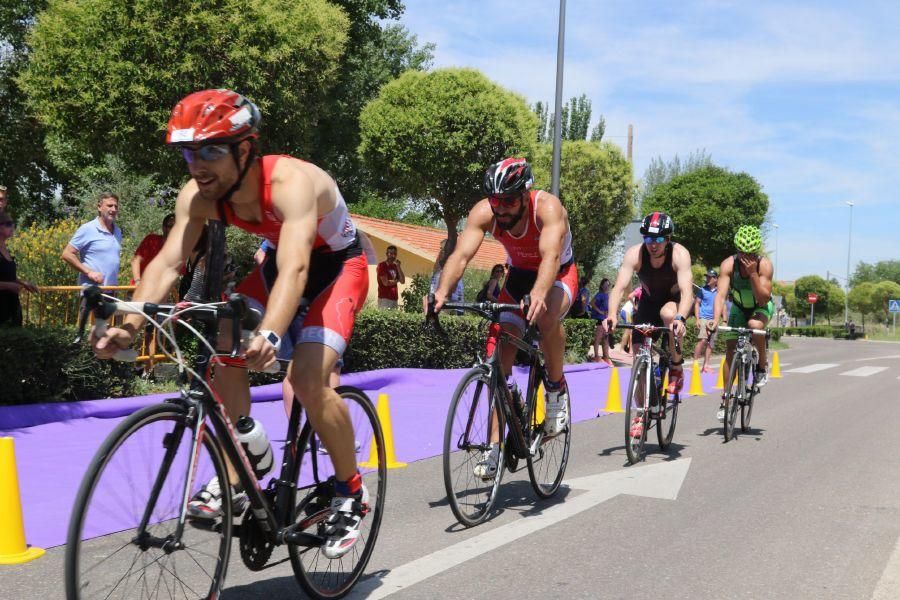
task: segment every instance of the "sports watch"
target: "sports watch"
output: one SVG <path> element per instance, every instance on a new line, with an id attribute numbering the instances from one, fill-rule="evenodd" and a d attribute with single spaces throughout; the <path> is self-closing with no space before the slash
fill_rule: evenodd
<path id="1" fill-rule="evenodd" d="M 268 330 L 259 330 L 258 334 L 266 339 L 274 348 L 276 352 L 280 350 L 281 344 L 281 339 L 274 331 Z"/>
<path id="2" fill-rule="evenodd" d="M 677 320 L 682 322 L 682 323 L 686 322 L 686 318 L 679 314 L 677 314 L 674 318 L 674 320 Z"/>

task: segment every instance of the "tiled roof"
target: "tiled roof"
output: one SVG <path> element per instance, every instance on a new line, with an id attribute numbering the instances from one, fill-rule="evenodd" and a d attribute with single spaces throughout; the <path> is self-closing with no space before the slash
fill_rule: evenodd
<path id="1" fill-rule="evenodd" d="M 440 248 L 440 242 L 447 238 L 447 231 L 429 227 L 399 223 L 387 220 L 352 214 L 353 220 L 359 228 L 369 236 L 376 236 L 402 249 L 427 258 L 432 261 L 436 261 Z M 470 263 L 473 268 L 488 271 L 497 263 L 505 263 L 507 259 L 506 251 L 500 243 L 490 238 L 485 238 L 478 251 Z"/>

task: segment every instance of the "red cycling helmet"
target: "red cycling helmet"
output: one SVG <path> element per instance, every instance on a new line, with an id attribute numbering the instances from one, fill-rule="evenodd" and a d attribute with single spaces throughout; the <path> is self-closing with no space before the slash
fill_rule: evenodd
<path id="1" fill-rule="evenodd" d="M 240 94 L 227 89 L 209 89 L 192 93 L 181 100 L 173 109 L 167 126 L 166 143 L 170 145 L 211 144 L 233 144 L 249 137 L 256 137 L 261 118 L 261 113 L 255 104 Z"/>

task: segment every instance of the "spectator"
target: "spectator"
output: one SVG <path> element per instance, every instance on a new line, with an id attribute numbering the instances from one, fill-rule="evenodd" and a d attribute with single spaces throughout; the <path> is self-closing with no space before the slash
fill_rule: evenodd
<path id="1" fill-rule="evenodd" d="M 595 331 L 595 335 L 593 343 L 594 358 L 594 362 L 605 362 L 610 366 L 614 366 L 609 355 L 609 345 L 607 327 L 605 322 L 608 315 L 608 306 L 610 282 L 608 278 L 603 278 L 600 283 L 599 290 L 592 299 L 589 306 L 589 313 L 591 317 L 597 321 Z M 599 349 L 602 344 L 602 357 Z"/>
<path id="2" fill-rule="evenodd" d="M 589 316 L 591 298 L 589 290 L 587 286 L 589 282 L 586 278 L 581 278 L 578 292 L 572 302 L 572 305 L 567 316 L 577 318 L 587 316 Z"/>
<path id="3" fill-rule="evenodd" d="M 398 305 L 398 284 L 405 283 L 405 277 L 399 260 L 397 260 L 397 250 L 396 246 L 391 245 L 386 248 L 386 260 L 378 264 L 376 271 L 378 286 L 378 304 L 379 308 L 391 309 L 396 309 Z"/>
<path id="4" fill-rule="evenodd" d="M 705 373 L 711 372 L 712 368 L 709 364 L 716 338 L 717 332 L 710 335 L 707 329 L 707 323 L 714 318 L 713 308 L 718 289 L 718 273 L 713 269 L 709 269 L 706 274 L 706 284 L 695 293 L 694 314 L 698 329 L 698 339 L 694 351 L 694 359 L 696 363 L 703 353 L 703 364 L 701 372 Z"/>
<path id="5" fill-rule="evenodd" d="M 103 193 L 97 203 L 98 217 L 80 226 L 62 253 L 62 259 L 79 273 L 78 281 L 79 285 L 96 284 L 110 286 L 117 284 L 119 267 L 122 234 L 115 222 L 118 211 L 118 197 L 111 193 Z"/>
<path id="6" fill-rule="evenodd" d="M 17 263 L 7 248 L 6 243 L 14 234 L 15 223 L 9 213 L 4 209 L 0 207 L 0 327 L 5 326 L 18 327 L 22 325 L 22 310 L 19 296 L 22 290 L 33 293 L 39 291 L 33 283 L 17 278 Z"/>
<path id="7" fill-rule="evenodd" d="M 492 269 L 490 277 L 483 285 L 476 298 L 476 302 L 497 302 L 502 288 L 502 280 L 505 273 L 505 269 L 503 264 L 496 264 Z"/>
<path id="8" fill-rule="evenodd" d="M 434 266 L 430 286 L 430 293 L 434 293 L 440 280 L 440 276 L 447 258 L 452 254 L 452 248 L 448 251 L 446 247 L 447 241 L 446 239 L 441 242 L 438 256 Z M 462 302 L 464 299 L 464 287 L 462 278 L 459 279 L 455 290 L 450 294 L 449 302 Z M 461 315 L 463 311 L 457 310 L 456 314 Z"/>
<path id="9" fill-rule="evenodd" d="M 633 314 L 637 309 L 642 293 L 642 289 L 639 285 L 628 295 L 627 300 L 620 310 L 620 314 L 619 318 L 621 322 L 633 324 Z M 620 345 L 620 349 L 626 353 L 631 353 L 631 347 L 632 329 L 625 329 L 623 332 Z"/>
<path id="10" fill-rule="evenodd" d="M 262 243 L 254 255 L 254 263 L 257 265 L 261 265 L 265 260 L 266 254 L 270 248 L 274 250 L 274 246 L 270 245 L 267 239 L 263 239 Z"/>
<path id="11" fill-rule="evenodd" d="M 4 185 L 0 185 L 0 210 L 6 210 L 8 204 L 7 193 L 7 189 Z"/>
<path id="12" fill-rule="evenodd" d="M 174 225 L 175 219 L 175 215 L 171 213 L 164 217 L 162 224 L 162 235 L 152 232 L 143 238 L 136 250 L 133 258 L 131 262 L 132 276 L 132 285 L 136 285 L 140 282 L 142 273 L 144 269 L 159 252 L 162 248 L 165 240 Z"/>

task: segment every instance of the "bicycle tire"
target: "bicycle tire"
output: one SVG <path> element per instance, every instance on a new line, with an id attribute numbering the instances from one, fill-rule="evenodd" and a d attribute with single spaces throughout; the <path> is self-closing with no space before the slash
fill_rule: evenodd
<path id="1" fill-rule="evenodd" d="M 626 454 L 630 464 L 635 464 L 643 460 L 647 454 L 645 449 L 649 423 L 649 414 L 647 398 L 649 391 L 649 381 L 647 377 L 649 370 L 648 360 L 639 358 L 637 366 L 633 365 L 625 409 L 625 440 Z M 632 420 L 639 418 L 642 424 L 642 434 L 637 438 L 632 438 L 631 433 Z M 634 403 L 639 383 L 644 379 L 644 396 L 640 401 L 640 408 Z"/>
<path id="2" fill-rule="evenodd" d="M 742 358 L 736 354 L 732 361 L 728 382 L 726 387 L 725 404 L 725 411 L 723 427 L 724 439 L 726 443 L 734 438 L 734 428 L 739 407 L 740 401 L 743 397 L 744 389 L 743 365 Z"/>
<path id="3" fill-rule="evenodd" d="M 677 420 L 678 410 L 680 402 L 680 395 L 677 393 L 670 396 L 665 390 L 661 390 L 661 398 L 665 403 L 664 413 L 665 417 L 657 419 L 656 427 L 658 443 L 661 450 L 665 450 L 669 447 L 673 438 Z"/>
<path id="4" fill-rule="evenodd" d="M 537 457 L 528 456 L 526 461 L 530 482 L 536 494 L 543 499 L 547 499 L 555 495 L 561 484 L 567 466 L 571 444 L 572 425 L 571 420 L 571 399 L 567 393 L 567 413 L 570 417 L 567 427 L 557 435 L 550 438 L 543 438 L 538 451 Z M 542 399 L 537 397 L 536 390 L 530 413 L 529 441 L 533 440 L 538 433 L 537 429 L 543 427 L 542 423 L 535 423 L 536 406 Z"/>
<path id="5" fill-rule="evenodd" d="M 141 502 L 126 502 L 119 495 L 149 493 L 157 477 L 163 482 L 148 525 L 148 533 L 160 538 L 172 535 L 177 528 L 184 498 L 184 480 L 173 476 L 178 473 L 188 477 L 192 433 L 185 406 L 167 402 L 145 408 L 124 419 L 104 440 L 86 471 L 75 500 L 68 530 L 65 561 L 66 596 L 70 600 L 93 598 L 145 598 L 198 596 L 219 598 L 227 570 L 232 536 L 231 486 L 222 486 L 223 516 L 211 525 L 202 527 L 185 524 L 181 540 L 186 546 L 168 553 L 157 547 L 142 548 L 134 532 L 142 520 L 149 498 Z M 218 443 L 208 429 L 203 430 L 196 458 L 191 495 L 214 473 L 221 481 L 227 481 L 227 471 Z M 166 447 L 175 447 L 174 456 L 167 469 L 161 470 Z M 172 433 L 182 426 L 183 432 L 176 447 Z M 119 578 L 119 565 L 125 566 L 125 574 Z M 137 575 L 137 564 L 143 565 L 142 575 Z M 203 567 L 213 559 L 211 569 Z M 160 467 L 152 468 L 158 457 Z M 118 467 L 126 467 L 117 477 Z"/>
<path id="6" fill-rule="evenodd" d="M 745 433 L 749 431 L 754 402 L 758 391 L 754 380 L 754 385 L 750 386 L 747 400 L 741 405 L 741 430 Z"/>
<path id="7" fill-rule="evenodd" d="M 472 527 L 484 521 L 490 513 L 495 503 L 505 467 L 505 421 L 497 391 L 493 387 L 490 373 L 485 365 L 473 368 L 463 375 L 453 395 L 448 411 L 444 434 L 443 453 L 443 477 L 449 505 L 454 516 L 464 527 Z M 491 445 L 491 417 L 496 414 L 498 418 L 498 442 L 500 449 L 497 468 L 493 478 L 486 480 L 475 475 L 474 470 L 483 453 Z"/>
<path id="8" fill-rule="evenodd" d="M 369 511 L 360 524 L 360 538 L 349 552 L 341 558 L 327 559 L 318 547 L 301 546 L 288 543 L 287 548 L 295 578 L 306 593 L 314 599 L 339 598 L 350 592 L 364 571 L 375 547 L 384 511 L 387 473 L 387 463 L 382 429 L 375 407 L 365 393 L 351 386 L 339 386 L 335 390 L 346 403 L 352 423 L 357 447 L 357 460 L 364 483 L 369 494 Z M 304 428 L 297 443 L 299 457 L 296 466 L 292 523 L 302 517 L 307 525 L 298 530 L 323 536 L 334 490 L 333 466 L 330 459 L 320 460 L 326 451 L 311 428 Z M 313 481 L 311 469 L 315 460 L 320 479 Z"/>

